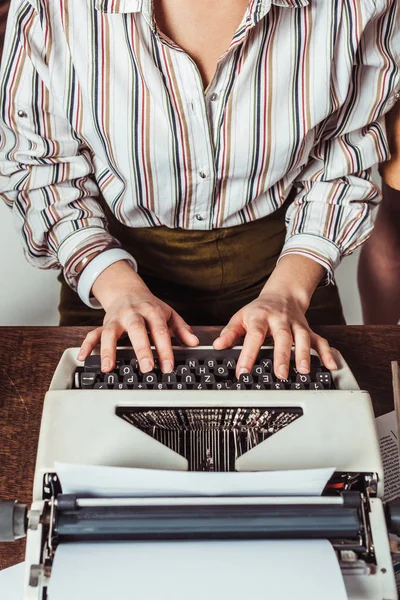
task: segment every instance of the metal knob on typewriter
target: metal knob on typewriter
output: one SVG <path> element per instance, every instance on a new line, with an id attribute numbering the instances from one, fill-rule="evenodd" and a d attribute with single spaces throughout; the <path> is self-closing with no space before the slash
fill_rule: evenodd
<path id="1" fill-rule="evenodd" d="M 387 527 L 389 532 L 398 536 L 400 536 L 400 498 L 397 498 L 388 502 L 387 503 L 385 508 Z"/>
<path id="2" fill-rule="evenodd" d="M 5 542 L 14 541 L 25 536 L 27 527 L 27 506 L 16 501 L 11 500 L 9 501 L 0 501 L 0 542 Z"/>

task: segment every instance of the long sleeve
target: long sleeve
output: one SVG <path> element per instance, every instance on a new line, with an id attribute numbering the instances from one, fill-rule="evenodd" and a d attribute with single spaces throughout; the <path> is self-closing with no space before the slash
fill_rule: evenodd
<path id="1" fill-rule="evenodd" d="M 46 59 L 46 38 L 42 30 L 38 12 L 30 2 L 25 0 L 12 0 L 8 16 L 0 74 L 0 196 L 13 211 L 14 221 L 24 243 L 24 253 L 29 262 L 40 268 L 54 268 L 67 267 L 66 279 L 72 288 L 76 285 L 73 275 L 75 259 L 91 252 L 117 246 L 118 242 L 108 234 L 106 218 L 96 197 L 100 192 L 92 176 L 94 169 L 90 150 L 76 133 L 51 92 L 49 71 Z"/>
<path id="2" fill-rule="evenodd" d="M 360 38 L 355 60 L 351 70 L 350 83 L 347 96 L 342 104 L 318 127 L 317 140 L 311 152 L 309 161 L 294 181 L 297 193 L 286 214 L 287 236 L 281 256 L 293 253 L 311 257 L 327 269 L 328 281 L 332 281 L 334 269 L 338 266 L 342 257 L 351 253 L 368 238 L 373 228 L 372 209 L 381 199 L 381 191 L 372 181 L 371 166 L 390 158 L 390 153 L 386 133 L 384 114 L 392 107 L 399 98 L 400 78 L 400 11 L 398 0 L 377 0 L 374 17 L 367 23 Z"/>

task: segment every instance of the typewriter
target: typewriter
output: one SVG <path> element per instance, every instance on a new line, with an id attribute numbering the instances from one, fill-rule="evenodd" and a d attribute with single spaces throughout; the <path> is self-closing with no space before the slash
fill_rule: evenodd
<path id="1" fill-rule="evenodd" d="M 62 356 L 45 397 L 34 478 L 33 501 L 29 508 L 13 501 L 0 503 L 0 539 L 11 540 L 26 534 L 25 600 L 46 600 L 56 548 L 67 539 L 71 544 L 86 540 L 175 540 L 184 527 L 185 539 L 224 539 L 229 531 L 229 539 L 278 539 L 292 538 L 329 539 L 335 551 L 349 600 L 393 600 L 397 598 L 388 531 L 397 534 L 400 530 L 400 507 L 396 503 L 383 507 L 383 472 L 370 395 L 360 388 L 340 352 L 333 350 L 339 369 L 329 373 L 313 350 L 310 375 L 297 373 L 292 359 L 288 380 L 278 380 L 273 373 L 273 347 L 262 346 L 252 372 L 234 377 L 240 346 L 218 352 L 211 347 L 184 348 L 174 346 L 175 366 L 173 373 L 163 374 L 158 367 L 154 347 L 155 367 L 152 373 L 141 373 L 133 349 L 118 347 L 116 368 L 106 375 L 100 371 L 100 357 L 94 353 L 82 363 L 77 360 L 78 348 L 67 349 Z M 55 468 L 56 463 L 186 471 L 285 471 L 335 466 L 335 471 L 319 498 L 299 497 L 295 502 L 284 497 L 259 497 L 250 507 L 245 498 L 236 498 L 241 512 L 241 530 L 232 527 L 232 498 L 215 520 L 212 504 L 199 500 L 195 528 L 193 524 L 193 497 L 188 505 L 181 499 L 179 517 L 166 503 L 159 529 L 154 528 L 154 520 L 146 518 L 133 500 L 113 501 L 64 493 Z M 148 498 L 146 515 L 156 515 L 160 507 Z"/>

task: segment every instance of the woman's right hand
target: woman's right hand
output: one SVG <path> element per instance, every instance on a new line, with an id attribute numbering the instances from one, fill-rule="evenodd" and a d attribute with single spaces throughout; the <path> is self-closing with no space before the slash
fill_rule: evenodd
<path id="1" fill-rule="evenodd" d="M 88 333 L 80 349 L 77 360 L 84 360 L 100 341 L 101 366 L 102 372 L 110 372 L 115 366 L 117 341 L 122 334 L 127 332 L 139 363 L 140 370 L 145 373 L 151 371 L 154 366 L 154 357 L 150 346 L 149 333 L 156 348 L 161 370 L 166 374 L 174 369 L 174 358 L 171 340 L 171 335 L 175 336 L 184 344 L 192 347 L 198 345 L 199 341 L 188 324 L 168 305 L 153 295 L 142 279 L 132 268 L 127 261 L 119 261 L 104 270 L 95 281 L 92 291 L 103 307 L 106 314 L 102 326 Z"/>

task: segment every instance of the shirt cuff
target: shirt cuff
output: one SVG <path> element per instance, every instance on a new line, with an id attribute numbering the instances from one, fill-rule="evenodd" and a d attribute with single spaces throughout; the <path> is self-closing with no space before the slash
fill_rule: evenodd
<path id="1" fill-rule="evenodd" d="M 326 269 L 326 274 L 318 286 L 325 285 L 334 284 L 334 271 L 340 263 L 341 257 L 341 253 L 339 249 L 333 242 L 326 238 L 311 234 L 299 233 L 287 238 L 277 262 L 284 256 L 290 254 L 298 254 L 309 258 L 317 262 Z"/>
<path id="2" fill-rule="evenodd" d="M 112 236 L 102 227 L 91 226 L 82 228 L 69 235 L 62 241 L 57 250 L 58 261 L 62 265 L 65 280 L 74 291 L 77 291 L 78 280 L 80 275 L 76 270 L 77 266 L 81 263 L 82 259 L 96 252 L 103 252 L 110 249 L 122 247 L 120 242 Z"/>
<path id="3" fill-rule="evenodd" d="M 102 307 L 101 303 L 94 297 L 91 294 L 92 287 L 97 278 L 103 271 L 116 262 L 123 260 L 128 261 L 132 268 L 137 272 L 137 264 L 134 258 L 127 252 L 119 248 L 114 248 L 105 251 L 96 256 L 83 270 L 79 278 L 77 291 L 82 301 L 88 306 L 95 309 L 103 308 Z"/>

